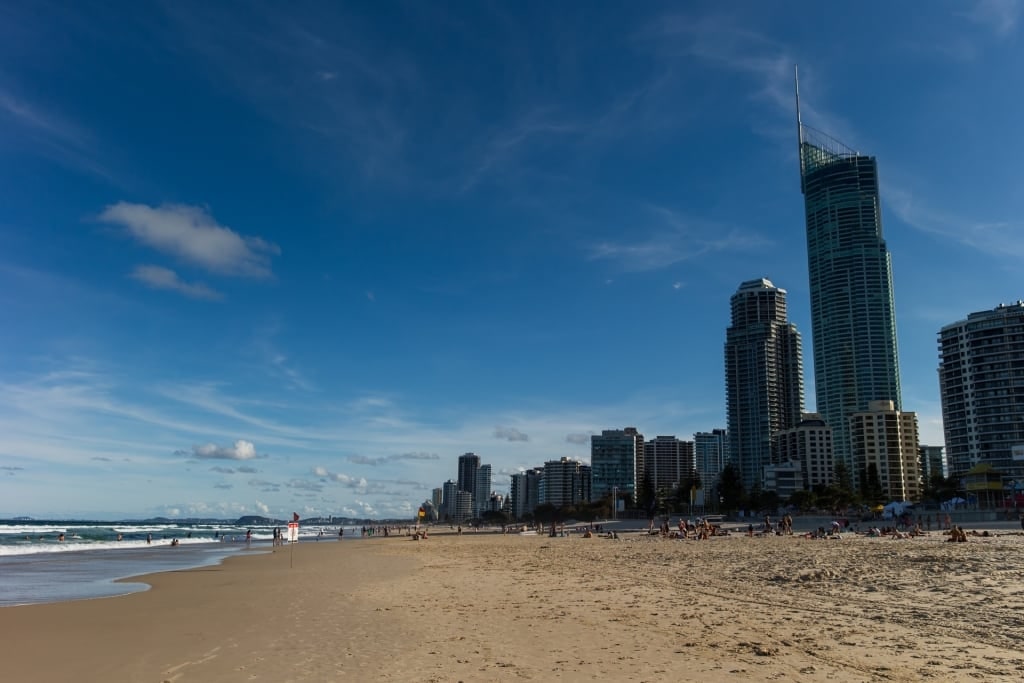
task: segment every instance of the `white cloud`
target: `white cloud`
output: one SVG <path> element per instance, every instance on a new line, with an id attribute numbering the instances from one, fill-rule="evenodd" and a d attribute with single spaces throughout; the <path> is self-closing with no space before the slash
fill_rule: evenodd
<path id="1" fill-rule="evenodd" d="M 201 445 L 193 445 L 190 456 L 200 459 L 249 460 L 258 457 L 253 443 L 245 440 L 237 440 L 233 446 L 218 446 L 212 443 Z"/>
<path id="2" fill-rule="evenodd" d="M 215 221 L 204 208 L 184 205 L 166 205 L 155 207 L 122 201 L 106 207 L 99 216 L 99 220 L 125 227 L 131 235 L 144 244 L 215 273 L 234 276 L 267 277 L 271 275 L 270 256 L 280 253 L 280 248 L 257 237 L 243 236 Z"/>
<path id="3" fill-rule="evenodd" d="M 176 291 L 192 298 L 212 300 L 219 300 L 223 298 L 221 294 L 202 283 L 189 283 L 181 280 L 174 271 L 160 266 L 152 265 L 139 265 L 131 272 L 131 277 L 143 283 L 152 288 Z"/>
<path id="4" fill-rule="evenodd" d="M 365 478 L 357 478 L 341 473 L 334 473 L 321 466 L 316 466 L 312 471 L 314 475 L 321 478 L 335 483 L 339 483 L 347 487 L 360 491 L 365 491 L 369 485 Z"/>

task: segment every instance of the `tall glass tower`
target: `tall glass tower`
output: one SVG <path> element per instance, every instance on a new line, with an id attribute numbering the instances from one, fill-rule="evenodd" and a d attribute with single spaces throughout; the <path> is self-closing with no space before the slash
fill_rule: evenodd
<path id="1" fill-rule="evenodd" d="M 778 462 L 772 451 L 775 433 L 799 425 L 803 408 L 803 375 L 801 339 L 796 327 L 787 320 L 786 291 L 776 287 L 767 278 L 743 282 L 731 299 L 731 325 L 726 331 L 725 356 L 728 432 L 731 464 L 738 469 L 744 487 L 748 492 L 755 484 L 762 485 L 764 466 Z"/>
<path id="2" fill-rule="evenodd" d="M 855 413 L 867 410 L 871 401 L 892 400 L 895 410 L 901 410 L 896 330 L 890 255 L 882 235 L 877 165 L 875 157 L 862 155 L 828 136 L 803 125 L 800 116 L 798 85 L 796 95 L 801 185 L 805 207 L 817 411 L 833 429 L 834 460 L 845 464 L 853 483 L 859 480 L 852 463 L 849 418 Z"/>

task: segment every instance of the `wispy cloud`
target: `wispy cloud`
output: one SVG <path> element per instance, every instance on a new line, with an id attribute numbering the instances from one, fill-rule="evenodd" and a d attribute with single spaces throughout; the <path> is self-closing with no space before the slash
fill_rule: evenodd
<path id="1" fill-rule="evenodd" d="M 884 193 L 887 207 L 906 223 L 917 230 L 952 241 L 993 256 L 1017 259 L 1024 257 L 1024 223 L 1005 221 L 985 221 L 967 218 L 937 209 L 924 198 L 909 191 L 889 184 Z"/>
<path id="2" fill-rule="evenodd" d="M 565 440 L 566 442 L 576 444 L 578 445 L 589 444 L 591 439 L 591 435 L 586 433 L 574 433 L 566 435 Z"/>
<path id="3" fill-rule="evenodd" d="M 686 216 L 679 212 L 663 207 L 649 206 L 647 214 L 653 217 L 654 227 L 647 230 L 649 237 L 623 242 L 602 241 L 589 245 L 588 256 L 591 260 L 606 260 L 616 262 L 623 271 L 640 272 L 658 270 L 677 263 L 705 256 L 710 253 L 732 251 L 747 251 L 764 248 L 772 243 L 768 239 L 755 233 L 749 233 L 737 227 L 716 225 Z M 642 230 L 631 230 L 631 234 L 646 232 Z"/>
<path id="4" fill-rule="evenodd" d="M 721 14 L 695 15 L 685 12 L 673 11 L 656 19 L 638 33 L 636 39 L 665 59 L 678 61 L 682 70 L 691 60 L 744 77 L 748 85 L 747 95 L 752 101 L 766 106 L 774 119 L 766 124 L 763 107 L 756 109 L 750 123 L 753 131 L 765 136 L 791 142 L 795 154 L 796 122 L 794 80 L 794 66 L 801 60 L 793 48 L 743 24 L 732 16 Z M 859 140 L 856 131 L 844 118 L 826 109 L 814 98 L 802 97 L 801 107 L 805 123 L 825 131 L 852 146 Z M 814 94 L 818 89 L 817 70 L 809 65 L 800 71 L 802 92 Z"/>
<path id="5" fill-rule="evenodd" d="M 1024 6 L 1020 0 L 976 0 L 970 10 L 956 13 L 966 18 L 970 21 L 991 31 L 998 37 L 1003 38 L 1008 36 L 1016 30 Z"/>
<path id="6" fill-rule="evenodd" d="M 231 446 L 218 446 L 212 443 L 192 446 L 191 451 L 176 451 L 176 455 L 186 455 L 197 459 L 248 460 L 259 457 L 267 457 L 258 455 L 252 442 L 240 439 Z"/>
<path id="7" fill-rule="evenodd" d="M 21 137 L 33 145 L 32 150 L 69 168 L 96 176 L 108 181 L 113 181 L 113 175 L 96 160 L 96 142 L 93 135 L 83 127 L 57 114 L 14 94 L 0 86 L 0 121 L 6 120 L 10 127 L 24 133 Z"/>
<path id="8" fill-rule="evenodd" d="M 358 455 L 348 456 L 348 461 L 355 464 L 376 466 L 388 463 L 400 461 L 424 461 L 439 460 L 440 456 L 435 453 L 413 452 L 409 453 L 395 454 L 377 457 L 370 457 Z"/>
<path id="9" fill-rule="evenodd" d="M 204 208 L 184 205 L 166 205 L 155 207 L 121 201 L 105 208 L 97 218 L 102 221 L 123 227 L 141 243 L 217 274 L 252 277 L 267 277 L 271 276 L 270 257 L 280 253 L 279 247 L 258 237 L 244 236 L 218 223 Z"/>
<path id="10" fill-rule="evenodd" d="M 175 271 L 157 265 L 140 265 L 133 270 L 130 277 L 154 289 L 175 291 L 191 298 L 210 300 L 223 300 L 223 295 L 202 283 L 191 283 L 181 280 Z"/>

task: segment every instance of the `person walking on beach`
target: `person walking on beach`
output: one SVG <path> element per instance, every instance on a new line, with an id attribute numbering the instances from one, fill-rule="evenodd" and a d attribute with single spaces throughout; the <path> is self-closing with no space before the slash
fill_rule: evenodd
<path id="1" fill-rule="evenodd" d="M 146 539 L 147 546 L 148 544 L 149 546 L 152 542 L 152 534 L 150 533 L 148 533 Z"/>

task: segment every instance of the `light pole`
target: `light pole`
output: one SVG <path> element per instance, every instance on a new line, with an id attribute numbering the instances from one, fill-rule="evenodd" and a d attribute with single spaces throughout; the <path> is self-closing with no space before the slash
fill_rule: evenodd
<path id="1" fill-rule="evenodd" d="M 613 485 L 612 490 L 612 519 L 615 520 L 617 519 L 617 497 L 618 487 Z"/>

